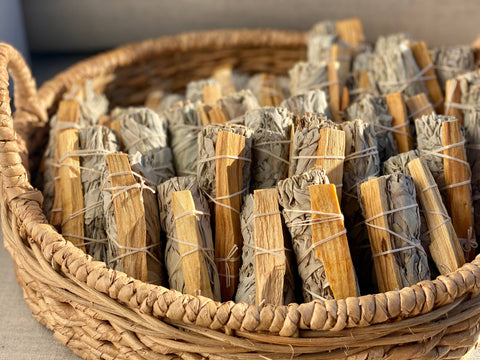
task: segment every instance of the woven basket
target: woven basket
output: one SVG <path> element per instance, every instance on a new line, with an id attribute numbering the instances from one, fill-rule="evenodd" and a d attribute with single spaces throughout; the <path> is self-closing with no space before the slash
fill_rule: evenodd
<path id="1" fill-rule="evenodd" d="M 123 273 L 108 269 L 105 264 L 94 260 L 65 240 L 47 221 L 40 207 L 43 195 L 30 185 L 26 164 L 30 161 L 32 174 L 45 141 L 48 115 L 55 112 L 58 100 L 73 85 L 90 78 L 97 82 L 114 104 L 129 105 L 143 103 L 148 92 L 153 88 L 180 90 L 191 80 L 208 76 L 214 67 L 224 63 L 233 64 L 239 71 L 284 73 L 297 61 L 305 57 L 305 33 L 280 31 L 234 30 L 183 34 L 129 45 L 94 57 L 74 66 L 43 85 L 38 92 L 30 71 L 17 51 L 8 45 L 0 44 L 0 165 L 3 194 L 1 212 L 5 246 L 14 260 L 16 275 L 27 303 L 36 319 L 54 332 L 54 337 L 65 344 L 76 354 L 87 359 L 259 359 L 461 359 L 475 345 L 480 329 L 480 257 L 451 274 L 396 291 L 341 300 L 316 301 L 285 306 L 249 306 L 232 302 L 219 303 L 203 297 L 194 297 L 129 278 Z M 14 81 L 16 112 L 11 117 L 7 67 Z"/>

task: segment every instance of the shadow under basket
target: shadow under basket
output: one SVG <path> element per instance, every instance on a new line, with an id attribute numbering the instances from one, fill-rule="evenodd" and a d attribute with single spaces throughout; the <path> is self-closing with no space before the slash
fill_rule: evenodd
<path id="1" fill-rule="evenodd" d="M 316 301 L 285 306 L 258 306 L 232 302 L 218 303 L 204 297 L 195 297 L 135 280 L 96 261 L 68 242 L 49 224 L 41 209 L 42 194 L 30 184 L 29 170 L 34 174 L 48 129 L 48 115 L 55 112 L 60 98 L 73 85 L 92 79 L 112 101 L 112 106 L 142 104 L 152 88 L 180 92 L 189 81 L 207 77 L 216 66 L 227 63 L 244 72 L 252 73 L 265 71 L 283 75 L 297 61 L 305 58 L 305 33 L 268 30 L 224 30 L 220 31 L 190 33 L 150 40 L 109 51 L 79 63 L 44 84 L 38 91 L 30 71 L 19 53 L 9 45 L 0 44 L 0 163 L 2 187 L 2 225 L 5 246 L 14 260 L 16 275 L 27 303 L 36 319 L 54 332 L 54 337 L 66 345 L 76 354 L 87 359 L 320 359 L 459 359 L 469 354 L 478 339 L 480 312 L 480 256 L 453 273 L 400 290 L 340 300 Z M 11 116 L 7 68 L 14 82 L 16 112 Z"/>

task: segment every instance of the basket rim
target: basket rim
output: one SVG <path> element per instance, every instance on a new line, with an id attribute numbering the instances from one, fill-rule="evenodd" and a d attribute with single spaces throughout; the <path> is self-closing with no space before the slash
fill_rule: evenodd
<path id="1" fill-rule="evenodd" d="M 104 262 L 97 261 L 67 241 L 48 222 L 40 207 L 42 194 L 31 186 L 27 178 L 19 179 L 17 168 L 21 162 L 20 154 L 26 150 L 24 143 L 15 144 L 16 136 L 10 116 L 0 127 L 0 131 L 6 131 L 8 136 L 0 132 L 0 136 L 8 138 L 6 145 L 0 149 L 1 155 L 12 155 L 12 160 L 0 158 L 0 166 L 8 207 L 26 230 L 26 234 L 40 246 L 43 256 L 56 268 L 61 267 L 62 272 L 134 310 L 157 317 L 213 329 L 228 329 L 252 332 L 262 330 L 282 336 L 294 336 L 299 329 L 314 330 L 339 330 L 366 326 L 424 314 L 454 302 L 461 297 L 468 298 L 469 293 L 478 296 L 480 281 L 480 255 L 454 272 L 398 290 L 339 300 L 315 300 L 307 303 L 276 306 L 270 305 L 250 305 L 228 301 L 223 303 L 199 296 L 195 297 L 162 287 L 144 283 L 108 268 Z M 146 40 L 141 42 L 125 45 L 89 58 L 72 66 L 45 83 L 36 94 L 30 95 L 26 101 L 26 105 L 19 107 L 14 115 L 16 122 L 46 122 L 46 110 L 55 103 L 55 99 L 75 83 L 89 77 L 99 76 L 119 67 L 174 51 L 203 50 L 228 46 L 235 47 L 294 47 L 305 46 L 305 33 L 296 31 L 264 30 L 251 30 L 245 29 L 192 32 Z M 22 76 L 11 73 L 16 83 Z M 3 61 L 5 68 L 11 64 L 7 55 L 7 62 Z"/>

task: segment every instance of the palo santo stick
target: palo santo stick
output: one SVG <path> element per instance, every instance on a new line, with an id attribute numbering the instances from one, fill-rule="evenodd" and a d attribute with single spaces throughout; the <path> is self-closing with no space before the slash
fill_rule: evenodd
<path id="1" fill-rule="evenodd" d="M 204 254 L 202 250 L 203 241 L 199 230 L 195 205 L 191 192 L 188 190 L 183 191 L 177 191 L 172 193 L 172 206 L 175 219 L 175 223 L 177 234 L 179 251 L 181 260 L 181 264 L 185 285 L 185 293 L 195 296 L 200 295 L 214 299 L 210 283 L 210 279 L 206 263 Z"/>
<path id="2" fill-rule="evenodd" d="M 419 119 L 424 115 L 429 115 L 435 112 L 432 105 L 429 101 L 427 97 L 424 93 L 420 93 L 409 98 L 405 101 L 409 113 L 409 117 L 413 120 Z"/>
<path id="3" fill-rule="evenodd" d="M 337 68 L 337 61 L 330 61 L 327 66 L 328 75 L 329 101 L 328 103 L 331 114 L 334 121 L 339 122 L 340 120 L 339 114 L 340 102 L 340 93 L 339 80 Z"/>
<path id="4" fill-rule="evenodd" d="M 56 139 L 58 158 L 60 165 L 58 173 L 60 177 L 60 182 L 62 206 L 62 232 L 67 240 L 70 240 L 73 244 L 78 245 L 83 243 L 84 231 L 84 214 L 81 210 L 84 208 L 83 189 L 81 179 L 80 161 L 78 156 L 73 156 L 67 155 L 79 150 L 79 129 L 67 129 L 58 133 Z M 78 247 L 85 252 L 85 245 Z"/>
<path id="5" fill-rule="evenodd" d="M 119 141 L 120 149 L 121 150 L 123 151 L 124 148 L 121 136 L 121 130 L 120 132 L 121 124 L 120 120 L 110 121 L 110 129 L 114 131 Z"/>
<path id="6" fill-rule="evenodd" d="M 413 149 L 413 140 L 410 129 L 409 124 L 407 113 L 406 106 L 401 93 L 397 92 L 397 93 L 388 94 L 386 97 L 386 101 L 389 109 L 389 111 L 393 118 L 392 123 L 392 127 L 398 131 L 393 134 L 396 141 L 399 153 L 407 152 Z"/>
<path id="7" fill-rule="evenodd" d="M 411 49 L 416 62 L 420 70 L 421 71 L 427 67 L 430 68 L 424 72 L 423 77 L 429 77 L 429 79 L 425 80 L 425 85 L 428 91 L 431 100 L 435 107 L 435 111 L 440 114 L 443 114 L 443 104 L 444 100 L 443 93 L 436 77 L 436 76 L 428 49 L 424 41 L 420 41 L 410 46 Z"/>
<path id="8" fill-rule="evenodd" d="M 135 186 L 137 183 L 131 171 L 130 165 L 126 154 L 108 154 L 107 161 L 109 170 L 111 187 L 118 190 L 112 190 L 112 195 L 118 238 L 118 242 L 121 247 L 120 252 L 122 259 L 123 271 L 128 275 L 142 281 L 148 281 L 147 259 L 147 255 L 145 251 L 134 252 L 132 249 L 143 249 L 147 246 L 146 239 L 146 227 L 145 212 L 142 200 L 141 189 Z"/>
<path id="9" fill-rule="evenodd" d="M 203 103 L 208 104 L 212 104 L 214 103 L 222 97 L 222 93 L 219 84 L 206 84 L 202 89 L 202 93 Z"/>
<path id="10" fill-rule="evenodd" d="M 339 44 L 333 44 L 331 48 L 330 55 L 330 59 L 337 62 L 336 66 L 338 79 L 339 83 L 339 91 L 344 88 L 351 69 L 351 49 L 344 46 L 340 46 Z"/>
<path id="11" fill-rule="evenodd" d="M 216 196 L 217 198 L 215 206 L 215 253 L 221 285 L 222 300 L 227 301 L 232 299 L 238 282 L 238 274 L 240 266 L 240 257 L 242 244 L 242 240 L 240 224 L 240 210 L 242 201 L 241 190 L 243 174 L 243 161 L 234 157 L 243 157 L 245 146 L 245 137 L 240 135 L 225 131 L 218 131 L 215 153 L 216 159 Z"/>
<path id="12" fill-rule="evenodd" d="M 254 235 L 255 257 L 255 304 L 259 305 L 264 302 L 267 304 L 279 305 L 283 305 L 284 287 L 287 264 L 285 253 L 282 223 L 279 209 L 277 189 L 254 190 Z"/>
<path id="13" fill-rule="evenodd" d="M 358 296 L 356 279 L 340 208 L 334 184 L 309 185 L 309 191 L 311 199 L 312 220 L 312 233 L 313 231 L 312 244 L 320 243 L 315 247 L 317 257 L 323 262 L 327 279 L 332 289 L 335 299 L 344 299 Z M 319 219 L 319 223 L 315 222 Z"/>
<path id="14" fill-rule="evenodd" d="M 372 88 L 370 81 L 369 74 L 367 70 L 361 70 L 359 74 L 358 87 L 361 89 L 368 89 L 368 90 Z"/>
<path id="15" fill-rule="evenodd" d="M 361 45 L 365 42 L 365 38 L 363 30 L 362 22 L 361 22 L 360 18 L 351 18 L 346 20 L 337 21 L 335 25 L 336 31 L 340 40 L 354 47 Z"/>
<path id="16" fill-rule="evenodd" d="M 274 107 L 279 106 L 284 99 L 282 90 L 278 83 L 276 76 L 272 74 L 262 73 L 259 76 L 259 89 L 258 98 L 260 106 L 272 106 Z"/>
<path id="17" fill-rule="evenodd" d="M 345 153 L 345 133 L 343 130 L 339 130 L 328 128 L 320 129 L 320 137 L 317 150 L 317 156 L 316 165 L 325 168 L 327 176 L 331 183 L 336 185 L 338 200 L 340 203 L 342 194 L 341 187 L 343 183 L 343 165 Z"/>
<path id="18" fill-rule="evenodd" d="M 373 254 L 378 254 L 395 249 L 394 244 L 393 236 L 385 230 L 389 228 L 386 212 L 389 208 L 387 202 L 387 198 L 381 194 L 386 189 L 386 181 L 384 177 L 372 179 L 361 184 L 361 196 L 364 207 L 365 215 L 366 219 L 375 218 L 369 222 L 372 226 L 367 226 L 368 231 Z M 401 278 L 400 271 L 395 261 L 393 252 L 379 256 L 374 256 L 374 265 L 378 283 L 379 291 L 384 292 L 401 288 L 403 287 Z M 379 213 L 384 215 L 378 217 Z"/>
<path id="19" fill-rule="evenodd" d="M 457 119 L 452 121 L 446 121 L 442 123 L 442 144 L 444 148 L 444 166 L 445 182 L 447 189 L 448 206 L 454 228 L 459 239 L 465 239 L 462 241 L 474 241 L 473 226 L 472 200 L 470 184 L 471 176 L 469 163 L 466 160 L 466 155 L 460 123 Z M 473 248 L 465 253 L 467 262 L 473 260 L 475 253 L 475 249 Z M 469 249 L 471 244 L 468 244 Z"/>
<path id="20" fill-rule="evenodd" d="M 461 90 L 458 82 L 454 79 L 450 79 L 446 81 L 445 95 L 446 93 L 445 106 L 445 115 L 450 116 L 455 116 L 459 120 L 461 125 L 463 125 L 463 111 L 460 109 L 452 106 L 449 104 L 455 104 L 461 103 Z"/>
<path id="21" fill-rule="evenodd" d="M 57 121 L 60 123 L 71 124 L 73 128 L 75 124 L 79 124 L 79 103 L 73 100 L 64 100 L 59 103 L 57 114 Z M 60 227 L 63 215 L 61 210 L 62 206 L 62 194 L 58 166 L 54 170 L 54 201 L 50 219 L 51 224 L 56 227 Z M 58 152 L 58 144 L 57 142 L 54 157 L 54 163 L 57 164 L 59 159 Z M 66 129 L 64 124 L 61 128 Z"/>
<path id="22" fill-rule="evenodd" d="M 216 67 L 213 71 L 212 78 L 216 80 L 221 86 L 221 91 L 224 97 L 232 94 L 236 92 L 235 86 L 233 81 L 232 70 L 232 66 L 229 64 L 225 64 Z"/>
<path id="23" fill-rule="evenodd" d="M 98 125 L 101 125 L 110 128 L 110 123 L 111 125 L 112 120 L 111 116 L 103 114 L 104 115 L 100 115 L 98 119 Z"/>
<path id="24" fill-rule="evenodd" d="M 215 104 L 213 105 L 201 105 L 199 109 L 202 122 L 202 125 L 217 124 L 225 123 L 228 121 L 227 120 L 221 109 L 219 105 Z"/>
<path id="25" fill-rule="evenodd" d="M 349 91 L 347 86 L 344 86 L 341 98 L 341 104 L 340 109 L 342 112 L 349 106 L 350 102 L 349 95 Z"/>
<path id="26" fill-rule="evenodd" d="M 407 166 L 409 171 L 414 180 L 418 198 L 422 206 L 430 233 L 431 242 L 429 247 L 431 255 L 441 274 L 445 274 L 454 271 L 463 265 L 465 262 L 463 251 L 452 224 L 451 220 L 443 203 L 441 195 L 431 172 L 425 162 L 421 157 L 408 162 Z"/>

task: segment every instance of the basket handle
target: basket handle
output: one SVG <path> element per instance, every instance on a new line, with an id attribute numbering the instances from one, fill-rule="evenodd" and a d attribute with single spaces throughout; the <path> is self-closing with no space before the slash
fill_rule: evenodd
<path id="1" fill-rule="evenodd" d="M 2 175 L 3 183 L 3 187 L 8 201 L 26 192 L 30 192 L 32 188 L 28 181 L 27 173 L 20 154 L 21 147 L 17 134 L 14 129 L 10 103 L 9 90 L 9 73 L 15 84 L 14 89 L 15 119 L 23 119 L 31 122 L 46 121 L 48 118 L 45 108 L 38 99 L 36 84 L 30 69 L 22 56 L 15 48 L 8 44 L 4 43 L 0 43 L 0 171 Z"/>

